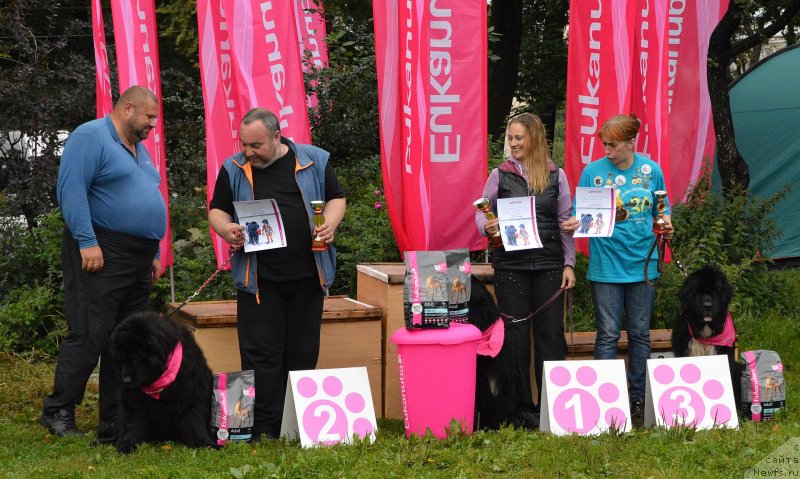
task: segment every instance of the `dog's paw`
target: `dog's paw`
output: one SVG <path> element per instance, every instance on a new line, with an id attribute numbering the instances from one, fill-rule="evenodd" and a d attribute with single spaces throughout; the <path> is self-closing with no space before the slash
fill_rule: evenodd
<path id="1" fill-rule="evenodd" d="M 137 443 L 130 441 L 118 440 L 115 444 L 115 448 L 119 453 L 124 454 L 129 454 L 134 453 L 138 445 Z"/>
<path id="2" fill-rule="evenodd" d="M 210 439 L 204 439 L 202 440 L 192 440 L 184 441 L 184 444 L 189 448 L 220 448 L 215 442 Z"/>
<path id="3" fill-rule="evenodd" d="M 530 411 L 518 411 L 512 423 L 517 427 L 530 430 L 538 430 L 540 425 L 540 416 L 538 412 Z"/>

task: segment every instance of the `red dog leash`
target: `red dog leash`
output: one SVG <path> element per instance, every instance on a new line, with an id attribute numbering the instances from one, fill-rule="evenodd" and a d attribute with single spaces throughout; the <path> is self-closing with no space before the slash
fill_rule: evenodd
<path id="1" fill-rule="evenodd" d="M 241 247 L 235 247 L 231 246 L 229 249 L 229 257 L 218 267 L 216 271 L 209 276 L 194 293 L 189 296 L 185 301 L 166 315 L 165 317 L 169 318 L 191 301 L 204 289 L 210 284 L 213 280 L 228 264 L 236 252 Z"/>

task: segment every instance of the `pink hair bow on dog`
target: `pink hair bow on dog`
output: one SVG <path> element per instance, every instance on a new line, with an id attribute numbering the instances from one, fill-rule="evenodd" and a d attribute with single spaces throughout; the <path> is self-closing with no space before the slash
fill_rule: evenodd
<path id="1" fill-rule="evenodd" d="M 477 354 L 494 358 L 497 356 L 502 348 L 504 341 L 504 322 L 502 318 L 498 318 L 492 325 L 483 332 L 481 337 L 478 341 L 477 348 Z"/>

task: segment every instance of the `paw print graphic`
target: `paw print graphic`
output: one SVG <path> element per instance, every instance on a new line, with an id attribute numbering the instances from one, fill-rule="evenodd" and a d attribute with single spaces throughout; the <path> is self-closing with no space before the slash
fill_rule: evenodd
<path id="1" fill-rule="evenodd" d="M 363 439 L 374 432 L 372 423 L 364 414 L 366 410 L 366 400 L 360 393 L 353 391 L 346 392 L 340 379 L 335 376 L 326 376 L 318 383 L 313 377 L 303 377 L 298 381 L 297 386 L 298 393 L 305 399 L 311 400 L 304 410 L 299 411 L 303 428 L 312 441 L 319 444 L 330 445 L 351 440 L 349 431 Z"/>
<path id="2" fill-rule="evenodd" d="M 611 382 L 599 381 L 597 373 L 593 366 L 580 366 L 572 373 L 567 367 L 557 366 L 550 370 L 549 377 L 551 383 L 557 387 L 557 394 L 554 402 L 553 415 L 556 423 L 564 430 L 572 433 L 585 434 L 592 431 L 601 432 L 609 427 L 622 428 L 630 421 L 624 408 L 627 394 L 622 394 L 619 387 Z"/>
<path id="3" fill-rule="evenodd" d="M 733 413 L 729 407 L 722 403 L 724 392 L 724 385 L 716 379 L 704 378 L 701 370 L 696 364 L 684 364 L 674 368 L 667 364 L 662 364 L 653 369 L 653 378 L 657 383 L 666 388 L 655 400 L 656 415 L 663 419 L 667 426 L 680 426 L 697 427 L 707 420 L 715 424 L 724 425 L 730 421 Z"/>

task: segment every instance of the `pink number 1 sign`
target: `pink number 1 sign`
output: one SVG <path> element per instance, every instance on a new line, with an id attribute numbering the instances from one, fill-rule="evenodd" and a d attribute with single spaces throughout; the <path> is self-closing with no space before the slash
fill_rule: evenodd
<path id="1" fill-rule="evenodd" d="M 353 435 L 374 441 L 377 424 L 366 367 L 296 371 L 289 372 L 289 383 L 286 392 L 281 430 L 281 436 L 300 440 L 302 446 L 329 445 L 352 442 Z"/>
<path id="2" fill-rule="evenodd" d="M 716 425 L 734 428 L 739 427 L 727 357 L 721 355 L 711 356 L 679 358 L 651 359 L 647 361 L 647 380 L 644 425 L 647 427 L 657 425 L 668 427 L 683 426 L 706 429 Z"/>
<path id="3" fill-rule="evenodd" d="M 624 364 L 623 360 L 580 360 L 578 361 L 548 361 L 544 362 L 540 431 L 562 435 L 574 433 L 581 435 L 598 434 L 606 431 L 611 427 L 623 432 L 630 431 L 630 413 Z"/>

